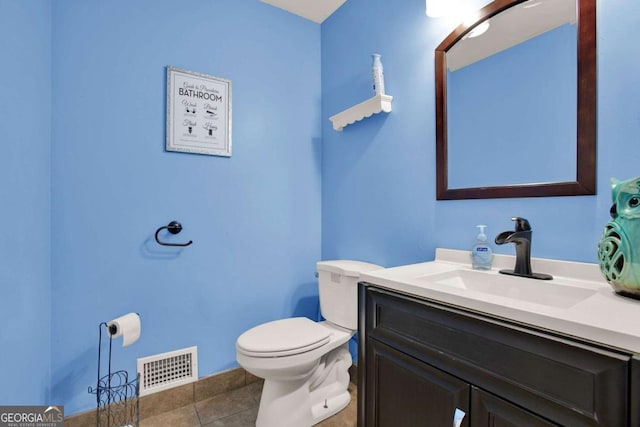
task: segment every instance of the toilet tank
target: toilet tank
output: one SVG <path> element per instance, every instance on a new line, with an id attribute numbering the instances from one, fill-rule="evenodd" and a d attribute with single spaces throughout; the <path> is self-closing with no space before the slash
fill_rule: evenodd
<path id="1" fill-rule="evenodd" d="M 322 315 L 325 319 L 339 326 L 353 330 L 357 330 L 358 306 L 357 286 L 360 278 L 360 273 L 384 268 L 378 265 L 359 261 L 343 260 L 334 260 L 332 261 L 319 261 L 317 265 L 320 306 Z"/>

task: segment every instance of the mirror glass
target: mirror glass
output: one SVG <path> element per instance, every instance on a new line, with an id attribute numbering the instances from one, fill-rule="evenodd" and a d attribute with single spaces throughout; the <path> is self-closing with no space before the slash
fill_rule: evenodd
<path id="1" fill-rule="evenodd" d="M 458 27 L 436 50 L 437 158 L 438 199 L 450 199 L 595 194 L 595 0 L 496 0 L 482 9 L 476 22 Z M 594 22 L 588 22 L 590 12 Z"/>

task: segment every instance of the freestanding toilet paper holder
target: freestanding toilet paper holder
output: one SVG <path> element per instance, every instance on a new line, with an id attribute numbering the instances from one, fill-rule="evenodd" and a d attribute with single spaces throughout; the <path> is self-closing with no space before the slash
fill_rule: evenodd
<path id="1" fill-rule="evenodd" d="M 130 380 L 128 372 L 124 370 L 112 372 L 111 362 L 112 358 L 112 337 L 107 323 L 102 321 L 99 325 L 98 360 L 98 366 L 97 383 L 95 388 L 89 387 L 88 392 L 96 395 L 96 427 L 126 426 L 139 427 L 139 376 Z M 102 330 L 103 326 L 109 337 L 107 365 L 107 375 L 101 375 L 102 337 Z"/>

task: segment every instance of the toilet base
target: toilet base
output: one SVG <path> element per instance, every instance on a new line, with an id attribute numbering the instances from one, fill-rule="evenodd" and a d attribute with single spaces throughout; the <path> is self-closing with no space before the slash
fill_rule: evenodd
<path id="1" fill-rule="evenodd" d="M 345 408 L 350 403 L 351 397 L 350 393 L 347 390 L 341 393 L 316 404 L 312 408 L 312 413 L 314 420 L 313 425 L 318 423 L 331 416 L 336 414 Z"/>
<path id="2" fill-rule="evenodd" d="M 264 384 L 256 423 L 256 427 L 310 427 L 339 412 L 349 404 L 351 397 L 347 389 L 349 382 L 349 375 L 348 370 L 352 363 L 347 342 L 321 358 L 317 367 L 305 378 L 291 379 L 266 378 Z"/>

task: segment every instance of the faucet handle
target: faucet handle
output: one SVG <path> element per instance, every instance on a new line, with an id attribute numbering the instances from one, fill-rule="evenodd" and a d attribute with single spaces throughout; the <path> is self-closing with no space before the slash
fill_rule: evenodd
<path id="1" fill-rule="evenodd" d="M 527 219 L 519 217 L 511 217 L 512 221 L 515 221 L 515 230 L 516 232 L 523 231 L 530 231 L 531 227 Z"/>

